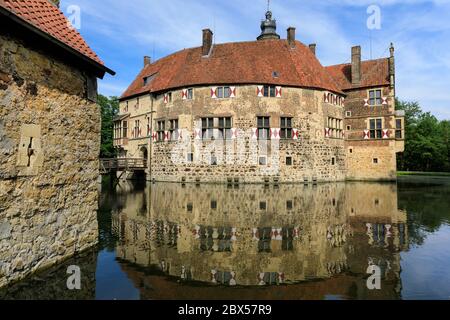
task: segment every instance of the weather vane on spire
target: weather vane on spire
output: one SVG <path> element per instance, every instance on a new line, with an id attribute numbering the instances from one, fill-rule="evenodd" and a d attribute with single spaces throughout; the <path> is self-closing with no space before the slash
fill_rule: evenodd
<path id="1" fill-rule="evenodd" d="M 270 11 L 270 0 L 267 0 L 267 11 Z"/>

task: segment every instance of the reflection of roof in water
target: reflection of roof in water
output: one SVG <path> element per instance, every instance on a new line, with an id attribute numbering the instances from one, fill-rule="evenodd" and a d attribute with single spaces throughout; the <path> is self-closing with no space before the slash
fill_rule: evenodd
<path id="1" fill-rule="evenodd" d="M 369 291 L 366 287 L 365 275 L 341 275 L 331 278 L 286 285 L 254 287 L 230 287 L 181 282 L 175 278 L 149 273 L 137 266 L 126 262 L 120 261 L 121 268 L 139 289 L 141 294 L 141 299 L 150 300 L 208 300 L 212 299 L 221 300 L 320 300 L 325 299 L 330 296 L 335 296 L 345 299 L 398 299 L 400 298 L 395 289 L 396 283 L 390 282 L 386 284 L 382 290 L 377 290 Z"/>

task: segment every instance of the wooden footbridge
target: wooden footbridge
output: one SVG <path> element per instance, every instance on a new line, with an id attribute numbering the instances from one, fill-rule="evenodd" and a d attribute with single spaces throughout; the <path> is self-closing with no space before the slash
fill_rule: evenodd
<path id="1" fill-rule="evenodd" d="M 118 172 L 128 172 L 145 171 L 147 168 L 147 160 L 140 158 L 114 158 L 112 159 L 100 159 L 100 171 L 101 175 L 112 174 Z"/>

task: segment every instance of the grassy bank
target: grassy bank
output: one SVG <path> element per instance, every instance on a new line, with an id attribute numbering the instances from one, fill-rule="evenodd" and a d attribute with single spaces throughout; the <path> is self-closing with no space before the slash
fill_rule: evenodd
<path id="1" fill-rule="evenodd" d="M 450 177 L 450 173 L 448 172 L 406 172 L 400 171 L 396 174 L 399 176 L 441 176 Z"/>

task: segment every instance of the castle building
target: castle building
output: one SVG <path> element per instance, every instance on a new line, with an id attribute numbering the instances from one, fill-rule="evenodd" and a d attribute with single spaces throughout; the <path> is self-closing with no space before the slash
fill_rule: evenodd
<path id="1" fill-rule="evenodd" d="M 276 23 L 269 10 L 261 24 L 261 34 L 256 41 L 235 43 L 215 44 L 210 29 L 203 30 L 203 43 L 201 47 L 185 49 L 153 62 L 149 57 L 144 57 L 144 67 L 120 98 L 120 114 L 115 121 L 114 142 L 121 158 L 142 159 L 148 168 L 146 172 L 148 180 L 176 182 L 268 183 L 309 182 L 355 180 L 396 180 L 396 154 L 404 150 L 404 115 L 395 111 L 395 72 L 394 49 L 391 45 L 390 57 L 362 62 L 360 46 L 352 48 L 351 63 L 325 67 L 317 60 L 315 43 L 307 46 L 296 40 L 294 27 L 287 29 L 287 39 L 281 39 L 276 30 Z"/>

